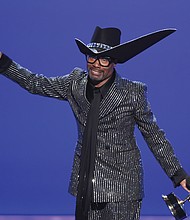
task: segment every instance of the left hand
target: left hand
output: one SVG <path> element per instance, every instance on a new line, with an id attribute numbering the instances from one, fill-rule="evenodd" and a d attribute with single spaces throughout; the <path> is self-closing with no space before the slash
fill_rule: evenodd
<path id="1" fill-rule="evenodd" d="M 180 184 L 186 191 L 190 193 L 190 188 L 189 190 L 186 186 L 186 179 L 185 179 L 181 181 Z"/>

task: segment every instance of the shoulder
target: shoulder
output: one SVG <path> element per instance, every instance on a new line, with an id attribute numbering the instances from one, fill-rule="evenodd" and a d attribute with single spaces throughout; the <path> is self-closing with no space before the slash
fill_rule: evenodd
<path id="1" fill-rule="evenodd" d="M 76 67 L 71 71 L 71 72 L 67 74 L 60 77 L 59 78 L 63 80 L 65 80 L 70 83 L 75 83 L 73 82 L 79 81 L 83 79 L 87 78 L 87 72 L 84 70 L 80 68 Z"/>
<path id="2" fill-rule="evenodd" d="M 87 73 L 84 69 L 77 67 L 75 67 L 69 75 L 69 77 L 73 80 L 80 80 L 87 77 Z"/>
<path id="3" fill-rule="evenodd" d="M 75 75 L 82 76 L 86 76 L 87 74 L 86 70 L 83 69 L 78 67 L 75 67 L 72 71 L 71 73 Z"/>
<path id="4" fill-rule="evenodd" d="M 120 86 L 119 87 L 129 91 L 138 92 L 143 91 L 147 91 L 147 85 L 143 82 L 130 80 L 126 78 L 118 76 L 118 82 Z"/>
<path id="5" fill-rule="evenodd" d="M 127 94 L 128 100 L 131 100 L 131 102 L 133 105 L 135 109 L 147 102 L 147 86 L 144 82 L 136 81 L 129 80 L 125 78 L 122 78 L 122 81 L 125 86 L 124 85 L 125 90 L 125 94 Z"/>

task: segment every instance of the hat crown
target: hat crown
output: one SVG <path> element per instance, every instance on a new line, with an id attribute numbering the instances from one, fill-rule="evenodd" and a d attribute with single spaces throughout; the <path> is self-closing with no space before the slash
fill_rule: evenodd
<path id="1" fill-rule="evenodd" d="M 99 43 L 107 45 L 112 47 L 116 46 L 120 44 L 120 40 L 121 32 L 118 28 L 101 28 L 97 26 L 95 29 L 94 33 L 91 39 L 91 43 Z"/>

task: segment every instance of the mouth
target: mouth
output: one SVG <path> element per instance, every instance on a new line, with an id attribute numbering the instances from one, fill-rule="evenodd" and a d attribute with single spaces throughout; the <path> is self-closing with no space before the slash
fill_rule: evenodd
<path id="1" fill-rule="evenodd" d="M 98 69 L 91 68 L 90 71 L 92 75 L 96 76 L 100 76 L 102 73 L 103 72 Z"/>

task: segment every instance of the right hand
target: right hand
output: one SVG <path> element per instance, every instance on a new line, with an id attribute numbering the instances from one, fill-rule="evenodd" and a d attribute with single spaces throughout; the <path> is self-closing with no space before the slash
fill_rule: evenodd
<path id="1" fill-rule="evenodd" d="M 189 177 L 180 182 L 180 184 L 186 191 L 190 193 L 189 182 L 190 178 Z"/>

